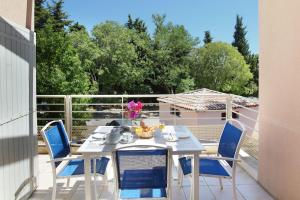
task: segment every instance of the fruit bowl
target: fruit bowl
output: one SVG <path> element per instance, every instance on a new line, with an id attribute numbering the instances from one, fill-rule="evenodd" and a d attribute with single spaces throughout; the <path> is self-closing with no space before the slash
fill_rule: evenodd
<path id="1" fill-rule="evenodd" d="M 155 132 L 155 128 L 154 127 L 142 126 L 144 127 L 140 126 L 142 127 L 137 127 L 135 130 L 136 135 L 140 138 L 145 139 L 149 139 L 153 137 Z"/>

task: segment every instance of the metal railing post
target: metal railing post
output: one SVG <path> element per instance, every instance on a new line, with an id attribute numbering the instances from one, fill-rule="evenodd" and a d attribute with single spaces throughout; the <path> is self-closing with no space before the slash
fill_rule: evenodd
<path id="1" fill-rule="evenodd" d="M 69 132 L 70 134 L 69 129 L 69 121 L 68 117 L 69 115 L 68 110 L 69 112 L 69 107 L 68 96 L 65 95 L 64 98 L 64 118 L 66 130 L 70 138 Z"/>
<path id="2" fill-rule="evenodd" d="M 72 142 L 72 130 L 73 126 L 72 111 L 72 96 L 70 95 L 68 95 L 69 109 L 69 118 L 68 116 L 69 120 L 69 131 L 70 137 L 69 137 Z"/>
<path id="3" fill-rule="evenodd" d="M 68 95 L 65 95 L 64 99 L 65 109 L 64 107 L 65 111 L 64 109 L 65 113 L 65 127 L 66 127 L 69 138 L 71 137 L 70 126 L 69 116 L 70 114 L 69 115 L 70 110 L 69 97 Z"/>
<path id="4" fill-rule="evenodd" d="M 121 97 L 122 103 L 121 101 L 122 110 L 121 108 L 122 116 L 122 126 L 124 123 L 124 97 Z"/>
<path id="5" fill-rule="evenodd" d="M 232 119 L 232 97 L 231 95 L 227 95 L 226 100 L 226 120 L 228 120 Z"/>
<path id="6" fill-rule="evenodd" d="M 67 94 L 64 98 L 65 108 L 65 126 L 67 130 L 68 135 L 70 140 L 73 140 L 71 139 L 72 137 L 72 106 L 71 97 L 68 95 Z"/>

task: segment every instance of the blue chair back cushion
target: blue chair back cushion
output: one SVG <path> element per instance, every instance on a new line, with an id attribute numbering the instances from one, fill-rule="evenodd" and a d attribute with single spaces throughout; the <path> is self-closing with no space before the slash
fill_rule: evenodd
<path id="1" fill-rule="evenodd" d="M 221 156 L 225 157 L 234 158 L 234 156 L 236 151 L 242 135 L 242 131 L 233 125 L 228 122 L 227 122 L 224 128 L 223 132 L 221 136 L 220 143 L 218 148 L 218 152 Z M 227 162 L 232 168 L 233 163 L 232 161 L 227 161 Z"/>
<path id="2" fill-rule="evenodd" d="M 58 122 L 54 122 L 50 128 L 45 131 L 45 135 L 48 141 L 50 150 L 51 150 L 54 160 L 56 158 L 62 158 L 66 156 L 70 153 L 70 148 L 67 136 L 67 133 L 66 133 L 62 123 Z M 58 166 L 60 162 L 55 162 L 56 166 Z"/>
<path id="3" fill-rule="evenodd" d="M 167 188 L 167 175 L 168 153 L 168 149 L 159 149 L 157 150 L 120 150 L 116 152 L 116 160 L 118 176 L 119 185 L 119 189 L 140 189 Z"/>

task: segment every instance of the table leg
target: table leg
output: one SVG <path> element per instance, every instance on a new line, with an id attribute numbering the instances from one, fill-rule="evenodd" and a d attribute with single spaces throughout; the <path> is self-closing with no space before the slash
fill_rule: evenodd
<path id="1" fill-rule="evenodd" d="M 192 164 L 192 183 L 191 192 L 190 196 L 191 194 L 191 199 L 194 200 L 199 200 L 199 154 L 195 154 L 193 155 Z"/>
<path id="2" fill-rule="evenodd" d="M 91 165 L 90 156 L 87 154 L 82 155 L 84 156 L 84 163 L 85 179 L 85 200 L 91 200 L 91 172 L 90 168 L 91 170 Z"/>

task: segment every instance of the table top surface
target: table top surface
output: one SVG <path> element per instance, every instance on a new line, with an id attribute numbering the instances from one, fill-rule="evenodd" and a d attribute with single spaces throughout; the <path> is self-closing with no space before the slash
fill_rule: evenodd
<path id="1" fill-rule="evenodd" d="M 127 144 L 120 144 L 122 143 L 114 144 L 107 144 L 100 141 L 94 140 L 91 134 L 87 139 L 80 147 L 77 152 L 83 154 L 95 154 L 99 153 L 104 155 L 108 155 L 112 153 L 116 148 L 120 148 L 132 145 L 160 145 L 164 146 L 171 147 L 173 152 L 175 155 L 200 153 L 205 150 L 204 146 L 200 143 L 198 139 L 193 135 L 187 127 L 183 126 L 166 126 L 161 132 L 157 131 L 156 132 L 153 138 L 149 139 L 141 139 L 134 135 L 134 142 Z M 180 138 L 176 141 L 172 142 L 167 141 L 164 136 L 170 133 L 177 136 L 178 136 L 183 134 L 189 136 L 185 138 Z M 113 126 L 98 126 L 94 132 L 105 132 L 109 133 L 113 128 Z"/>

